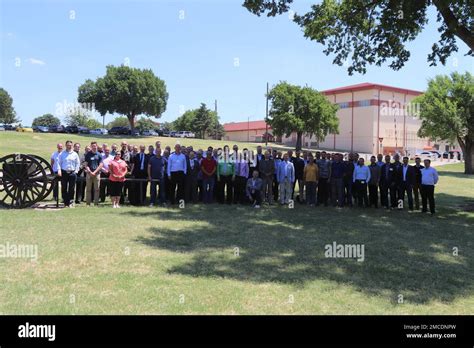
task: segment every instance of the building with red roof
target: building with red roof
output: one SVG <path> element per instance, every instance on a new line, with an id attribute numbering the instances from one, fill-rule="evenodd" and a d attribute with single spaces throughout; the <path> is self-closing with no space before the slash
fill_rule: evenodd
<path id="1" fill-rule="evenodd" d="M 417 133 L 421 125 L 421 121 L 415 116 L 418 105 L 411 102 L 415 97 L 424 93 L 420 91 L 373 83 L 361 83 L 352 85 L 325 90 L 321 92 L 332 102 L 338 105 L 339 133 L 327 135 L 324 141 L 319 142 L 309 134 L 303 135 L 303 147 L 342 151 L 352 151 L 364 153 L 413 153 L 418 149 L 433 148 L 448 152 L 454 146 L 444 143 L 435 143 L 429 139 L 418 137 Z M 225 139 L 239 141 L 260 141 L 265 133 L 265 121 L 236 122 L 224 124 L 226 132 Z M 291 147 L 296 144 L 296 132 L 288 137 L 285 136 L 276 140 Z M 272 133 L 271 126 L 268 133 Z"/>

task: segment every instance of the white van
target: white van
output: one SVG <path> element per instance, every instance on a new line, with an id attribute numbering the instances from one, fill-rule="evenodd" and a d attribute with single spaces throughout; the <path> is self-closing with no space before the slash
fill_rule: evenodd
<path id="1" fill-rule="evenodd" d="M 180 132 L 176 132 L 176 137 L 185 138 L 195 138 L 195 134 L 189 131 L 178 131 Z"/>

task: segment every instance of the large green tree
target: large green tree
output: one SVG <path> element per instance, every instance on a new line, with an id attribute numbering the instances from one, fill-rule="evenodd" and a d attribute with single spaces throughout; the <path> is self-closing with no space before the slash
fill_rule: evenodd
<path id="1" fill-rule="evenodd" d="M 0 89 L 0 123 L 6 124 L 10 124 L 20 122 L 20 120 L 16 117 L 16 113 L 13 107 L 13 100 L 9 94 L 5 89 L 1 88 Z"/>
<path id="2" fill-rule="evenodd" d="M 444 140 L 452 142 L 457 141 L 461 147 L 465 161 L 465 174 L 474 174 L 474 77 L 471 73 L 460 74 L 456 72 L 449 76 L 439 75 L 429 81 L 428 88 L 424 94 L 419 96 L 412 103 L 419 103 L 419 116 L 422 120 L 422 124 L 419 132 L 419 136 L 432 138 L 438 140 Z"/>
<path id="3" fill-rule="evenodd" d="M 296 132 L 297 136 L 296 149 L 299 150 L 302 146 L 302 136 L 305 134 L 314 135 L 318 141 L 323 141 L 328 133 L 338 133 L 338 129 L 339 121 L 336 115 L 337 111 L 337 106 L 328 101 L 324 95 L 313 89 L 307 86 L 303 87 L 292 85 L 286 82 L 280 82 L 269 91 L 268 97 L 272 104 L 269 114 L 268 122 L 271 126 L 274 133 L 278 136 L 290 136 L 291 133 Z"/>
<path id="4" fill-rule="evenodd" d="M 437 12 L 437 21 L 439 25 L 440 39 L 432 45 L 432 51 L 428 56 L 429 65 L 436 65 L 438 61 L 444 65 L 448 57 L 454 52 L 458 51 L 457 39 L 462 40 L 469 48 L 468 55 L 474 55 L 474 0 L 446 0 L 324 0 L 311 6 L 311 11 L 302 15 L 295 14 L 293 19 L 303 30 L 304 36 L 325 46 L 324 53 L 327 55 L 334 54 L 334 64 L 342 65 L 347 62 L 350 76 L 354 71 L 365 74 L 367 64 L 375 64 L 379 66 L 389 60 L 391 69 L 398 70 L 410 59 L 410 52 L 405 45 L 417 37 L 428 23 L 427 11 L 433 5 Z M 289 11 L 292 0 L 245 0 L 243 6 L 256 15 L 266 14 L 270 17 Z"/>
<path id="5" fill-rule="evenodd" d="M 48 127 L 55 126 L 59 126 L 61 123 L 60 119 L 51 114 L 44 114 L 44 115 L 37 117 L 33 120 L 32 126 L 44 126 Z"/>
<path id="6" fill-rule="evenodd" d="M 79 94 L 78 101 L 82 103 L 93 103 L 96 110 L 102 115 L 109 113 L 116 113 L 124 115 L 128 118 L 131 129 L 135 128 L 135 119 L 137 115 L 142 115 L 159 118 L 166 109 L 168 97 L 165 82 L 156 76 L 151 69 L 143 69 L 133 68 L 123 65 L 118 67 L 112 66 L 107 66 L 106 75 L 97 79 L 95 82 L 89 79 L 82 85 L 78 89 Z"/>

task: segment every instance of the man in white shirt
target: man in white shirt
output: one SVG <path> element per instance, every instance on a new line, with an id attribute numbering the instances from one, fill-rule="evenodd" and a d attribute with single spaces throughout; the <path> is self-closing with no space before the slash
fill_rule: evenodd
<path id="1" fill-rule="evenodd" d="M 73 146 L 72 141 L 68 140 L 66 143 L 66 150 L 62 152 L 59 157 L 59 162 L 58 175 L 61 179 L 62 193 L 63 200 L 66 207 L 70 207 L 73 199 L 74 195 L 75 186 L 77 178 L 77 174 L 80 168 L 81 163 L 80 162 L 79 155 L 73 150 Z"/>
<path id="2" fill-rule="evenodd" d="M 429 201 L 431 215 L 435 215 L 435 209 L 434 190 L 439 178 L 436 169 L 430 166 L 431 162 L 429 159 L 424 159 L 424 167 L 421 171 L 421 184 L 422 206 L 422 212 L 425 213 L 427 212 L 427 204 Z"/>
<path id="3" fill-rule="evenodd" d="M 187 160 L 185 155 L 181 152 L 181 148 L 180 144 L 175 144 L 175 152 L 170 155 L 168 159 L 167 166 L 167 175 L 169 179 L 170 183 L 170 198 L 171 204 L 175 204 L 177 198 L 178 202 L 184 198 L 184 190 L 185 176 L 187 172 L 187 166 L 186 164 Z M 176 186 L 177 188 L 177 194 L 176 191 Z"/>
<path id="4" fill-rule="evenodd" d="M 53 172 L 56 176 L 59 170 L 59 156 L 63 150 L 63 144 L 58 142 L 57 147 L 57 151 L 53 152 L 50 158 L 50 162 L 53 170 Z M 53 197 L 55 201 L 58 199 L 58 184 L 54 185 L 53 192 Z"/>
<path id="5" fill-rule="evenodd" d="M 101 169 L 101 179 L 108 179 L 110 174 L 109 173 L 109 166 L 110 162 L 115 158 L 111 155 L 111 151 L 108 145 L 104 144 L 103 147 L 103 153 L 101 154 L 102 158 L 102 163 L 103 165 Z M 110 195 L 109 194 L 109 182 L 110 181 L 106 180 L 100 183 L 100 200 L 101 202 L 105 202 L 106 196 Z"/>

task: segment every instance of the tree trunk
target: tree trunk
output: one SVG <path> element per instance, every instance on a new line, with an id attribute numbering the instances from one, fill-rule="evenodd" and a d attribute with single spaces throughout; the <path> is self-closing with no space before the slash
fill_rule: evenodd
<path id="1" fill-rule="evenodd" d="M 133 114 L 128 115 L 128 117 L 130 124 L 130 128 L 132 133 L 132 135 L 135 128 L 135 114 L 131 113 Z"/>
<path id="2" fill-rule="evenodd" d="M 473 169 L 474 161 L 474 142 L 469 140 L 465 142 L 465 148 L 463 151 L 463 155 L 465 162 L 465 174 L 474 174 L 474 167 Z"/>
<path id="3" fill-rule="evenodd" d="M 297 139 L 295 149 L 296 151 L 300 151 L 302 148 L 302 138 L 303 132 L 297 132 Z"/>

